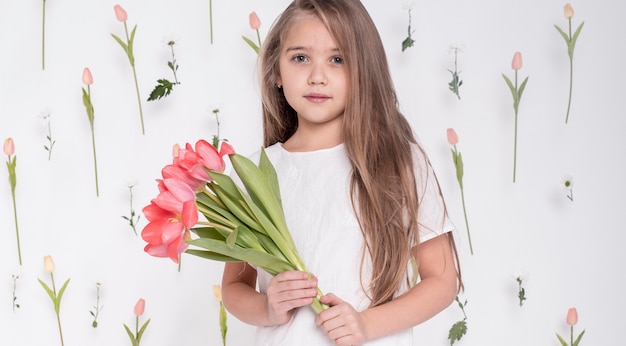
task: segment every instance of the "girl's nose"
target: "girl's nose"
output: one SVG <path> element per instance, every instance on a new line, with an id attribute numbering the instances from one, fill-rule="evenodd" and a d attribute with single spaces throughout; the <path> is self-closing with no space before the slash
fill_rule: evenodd
<path id="1" fill-rule="evenodd" d="M 326 71 L 325 73 L 324 67 L 319 64 L 316 64 L 316 65 L 312 67 L 310 75 L 308 79 L 308 84 L 311 85 L 321 84 L 323 85 L 327 84 Z"/>

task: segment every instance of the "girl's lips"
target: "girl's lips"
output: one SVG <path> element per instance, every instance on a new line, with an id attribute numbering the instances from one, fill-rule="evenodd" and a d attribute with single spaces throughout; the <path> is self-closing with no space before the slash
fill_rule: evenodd
<path id="1" fill-rule="evenodd" d="M 304 96 L 308 101 L 316 103 L 320 103 L 326 101 L 331 98 L 328 95 L 316 93 L 311 93 Z"/>

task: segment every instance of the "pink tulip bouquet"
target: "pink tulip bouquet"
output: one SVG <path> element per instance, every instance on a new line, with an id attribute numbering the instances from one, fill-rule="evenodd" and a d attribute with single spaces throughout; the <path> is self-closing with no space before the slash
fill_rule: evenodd
<path id="1" fill-rule="evenodd" d="M 260 20 L 258 16 L 255 12 L 251 12 L 249 15 L 249 24 L 251 29 L 256 31 L 257 39 L 258 44 L 253 41 L 250 39 L 244 36 L 242 36 L 243 40 L 258 54 L 260 49 L 261 43 L 261 39 L 259 29 L 261 24 Z"/>
<path id="2" fill-rule="evenodd" d="M 568 310 L 568 313 L 566 318 L 566 322 L 570 327 L 570 340 L 569 344 L 565 341 L 566 340 L 557 333 L 557 337 L 562 346 L 578 346 L 585 332 L 585 329 L 578 335 L 576 339 L 574 339 L 574 335 L 573 328 L 577 323 L 578 319 L 578 314 L 576 308 L 573 307 Z"/>
<path id="3" fill-rule="evenodd" d="M 148 222 L 142 232 L 142 238 L 147 242 L 144 251 L 156 257 L 167 257 L 179 264 L 180 255 L 184 252 L 211 260 L 247 262 L 257 266 L 272 275 L 288 270 L 298 270 L 308 272 L 300 257 L 287 227 L 282 207 L 276 172 L 263 150 L 258 165 L 247 158 L 237 154 L 227 142 L 222 142 L 219 150 L 204 140 L 198 140 L 194 148 L 188 142 L 183 149 L 175 150 L 173 163 L 162 168 L 162 179 L 157 180 L 160 193 L 142 210 Z M 229 154 L 230 161 L 246 192 L 228 175 L 223 174 L 225 163 L 222 158 Z M 325 307 L 319 300 L 321 292 L 311 305 L 315 312 L 320 313 Z M 199 221 L 199 212 L 205 218 Z M 193 239 L 191 233 L 197 235 Z"/>
<path id="4" fill-rule="evenodd" d="M 518 114 L 519 104 L 524 90 L 528 81 L 528 77 L 525 78 L 522 83 L 518 87 L 518 72 L 522 67 L 522 57 L 520 52 L 516 52 L 514 55 L 511 66 L 514 71 L 514 84 L 504 73 L 502 75 L 510 90 L 513 98 L 513 105 L 515 116 L 514 148 L 514 157 L 513 178 L 513 182 L 515 182 L 516 176 L 516 164 L 517 142 Z"/>
<path id="5" fill-rule="evenodd" d="M 129 60 L 133 73 L 134 80 L 138 104 L 140 115 L 142 134 L 145 134 L 143 115 L 141 100 L 139 89 L 135 65 L 135 60 L 133 52 L 133 46 L 135 34 L 137 27 L 137 25 L 134 26 L 129 36 L 127 24 L 126 22 L 128 18 L 127 11 L 119 5 L 115 5 L 114 8 L 115 15 L 118 21 L 122 22 L 124 26 L 126 42 L 122 41 L 119 37 L 114 34 L 110 34 L 122 48 L 126 54 Z"/>
<path id="6" fill-rule="evenodd" d="M 578 26 L 573 35 L 572 34 L 572 18 L 574 15 L 574 11 L 570 3 L 567 3 L 564 7 L 564 15 L 568 22 L 568 31 L 567 33 L 557 25 L 554 25 L 556 29 L 563 38 L 567 46 L 569 61 L 570 76 L 569 87 L 569 94 L 568 103 L 565 122 L 567 124 L 569 117 L 572 96 L 573 78 L 573 59 L 576 42 L 584 24 L 584 21 Z"/>

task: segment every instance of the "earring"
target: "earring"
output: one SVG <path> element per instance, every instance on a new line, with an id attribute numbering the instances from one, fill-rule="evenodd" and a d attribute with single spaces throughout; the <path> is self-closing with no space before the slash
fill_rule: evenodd
<path id="1" fill-rule="evenodd" d="M 282 88 L 282 85 L 278 84 L 277 83 L 277 88 L 280 89 Z"/>

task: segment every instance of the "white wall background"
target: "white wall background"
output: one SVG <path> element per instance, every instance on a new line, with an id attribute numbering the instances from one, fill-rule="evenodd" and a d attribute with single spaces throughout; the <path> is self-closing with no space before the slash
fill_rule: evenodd
<path id="1" fill-rule="evenodd" d="M 53 306 L 36 279 L 50 280 L 43 267 L 43 255 L 53 255 L 57 285 L 71 278 L 61 306 L 61 319 L 66 345 L 129 345 L 123 324 L 134 324 L 133 306 L 139 297 L 147 299 L 145 318 L 152 318 L 142 345 L 219 345 L 218 304 L 213 298 L 212 285 L 220 283 L 222 264 L 184 255 L 181 273 L 170 260 L 150 257 L 143 252 L 144 243 L 120 217 L 130 212 L 127 180 L 136 180 L 134 208 L 138 213 L 157 193 L 155 180 L 170 159 L 172 145 L 211 137 L 217 130 L 210 109 L 220 106 L 221 133 L 243 154 L 256 150 L 261 142 L 259 95 L 255 72 L 256 55 L 240 37 L 256 35 L 248 26 L 248 13 L 256 10 L 262 22 L 261 37 L 289 1 L 213 0 L 214 44 L 209 41 L 209 1 L 128 0 L 120 4 L 129 12 L 128 26 L 138 25 L 134 48 L 141 95 L 145 101 L 158 78 L 173 79 L 165 63 L 171 58 L 162 38 L 174 37 L 180 84 L 167 99 L 143 103 L 146 134 L 141 133 L 132 75 L 126 56 L 110 34 L 123 35 L 123 26 L 114 18 L 113 1 L 48 0 L 46 22 L 46 70 L 41 69 L 41 1 L 0 1 L 0 139 L 14 137 L 17 157 L 17 206 L 24 265 L 18 265 L 11 196 L 6 170 L 0 168 L 0 238 L 0 345 L 58 345 L 59 340 Z M 405 2 L 364 0 L 384 39 L 402 108 L 433 160 L 456 230 L 466 288 L 468 332 L 459 345 L 559 345 L 555 333 L 569 335 L 565 317 L 568 307 L 576 306 L 581 317 L 575 331 L 587 330 L 581 345 L 611 345 L 619 342 L 626 302 L 621 284 L 626 256 L 622 248 L 626 240 L 622 219 L 626 189 L 621 136 L 626 128 L 624 109 L 625 3 L 619 0 L 575 1 L 574 25 L 586 21 L 576 49 L 574 95 L 569 125 L 564 123 L 569 76 L 565 43 L 552 25 L 566 26 L 562 1 L 415 1 L 412 6 L 415 46 L 401 53 L 401 41 L 406 37 L 408 20 Z M 513 119 L 512 98 L 501 74 L 513 75 L 510 65 L 514 51 L 521 51 L 525 62 L 519 77 L 530 76 L 520 107 L 517 183 L 512 183 Z M 444 131 L 451 126 L 457 130 L 465 163 L 465 194 L 475 255 L 469 253 L 459 191 Z M 447 345 L 447 330 L 464 315 L 454 306 L 415 329 L 416 345 Z M 81 99 L 82 69 L 89 66 L 94 76 L 92 90 L 101 196 L 96 198 L 89 125 Z M 463 81 L 460 101 L 447 88 L 453 61 L 450 44 L 465 46 L 458 59 Z M 255 329 L 229 317 L 229 345 L 251 345 Z M 50 161 L 45 149 L 47 130 L 38 116 L 50 111 L 54 147 Z M 527 273 L 525 306 L 518 306 L 515 271 Z M 574 177 L 574 202 L 567 200 L 559 184 L 566 173 Z M 91 328 L 97 281 L 101 284 L 99 328 Z M 15 291 L 20 308 L 12 311 L 13 275 L 19 275 Z M 146 224 L 142 217 L 138 231 Z"/>

